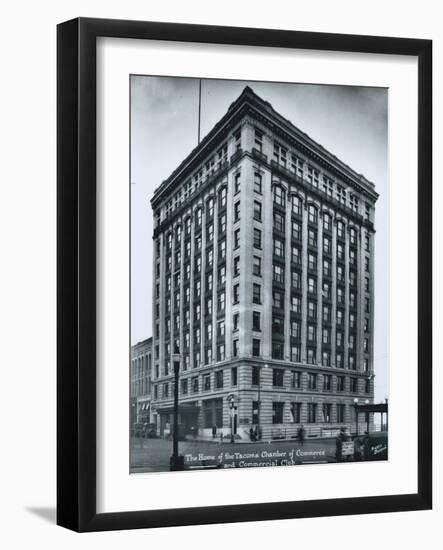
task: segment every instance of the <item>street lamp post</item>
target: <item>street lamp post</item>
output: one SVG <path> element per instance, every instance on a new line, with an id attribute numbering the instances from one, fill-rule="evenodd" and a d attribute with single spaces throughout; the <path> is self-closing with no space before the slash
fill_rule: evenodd
<path id="1" fill-rule="evenodd" d="M 233 399 L 230 403 L 230 417 L 231 423 L 230 421 L 231 427 L 230 442 L 233 443 L 234 443 L 234 403 Z"/>
<path id="2" fill-rule="evenodd" d="M 369 435 L 370 429 L 370 413 L 368 412 L 366 412 L 366 417 L 367 431 L 367 435 Z M 365 403 L 367 405 L 369 404 L 369 400 L 366 400 Z"/>
<path id="3" fill-rule="evenodd" d="M 356 435 L 358 436 L 359 429 L 358 428 L 358 399 L 356 398 L 354 398 L 355 417 L 356 419 Z"/>
<path id="4" fill-rule="evenodd" d="M 179 382 L 180 360 L 180 354 L 174 354 L 173 357 L 174 379 L 174 399 L 173 422 L 174 427 L 173 436 L 173 453 L 170 462 L 170 470 L 175 471 L 184 470 L 184 457 L 178 454 L 178 446 L 179 430 L 178 419 L 179 397 Z"/>

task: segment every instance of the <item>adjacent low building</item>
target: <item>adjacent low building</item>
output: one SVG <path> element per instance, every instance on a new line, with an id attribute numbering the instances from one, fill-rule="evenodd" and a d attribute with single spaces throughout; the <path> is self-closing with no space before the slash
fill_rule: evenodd
<path id="1" fill-rule="evenodd" d="M 374 208 L 378 196 L 373 184 L 306 135 L 247 87 L 212 130 L 155 192 L 151 202 L 154 216 L 153 255 L 153 322 L 150 420 L 156 423 L 160 436 L 171 429 L 173 406 L 173 363 L 180 362 L 179 421 L 185 432 L 250 438 L 251 428 L 265 438 L 291 437 L 303 424 L 308 435 L 328 435 L 343 426 L 355 426 L 355 403 L 373 402 L 374 268 Z"/>
<path id="2" fill-rule="evenodd" d="M 148 338 L 132 346 L 131 351 L 130 386 L 130 406 L 131 408 L 130 417 L 131 428 L 136 424 L 150 423 L 151 407 L 151 392 L 152 358 L 152 338 Z"/>

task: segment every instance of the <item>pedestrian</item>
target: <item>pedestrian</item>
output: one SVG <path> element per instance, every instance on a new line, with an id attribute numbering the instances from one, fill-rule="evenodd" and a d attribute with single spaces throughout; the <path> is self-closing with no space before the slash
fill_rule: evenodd
<path id="1" fill-rule="evenodd" d="M 213 425 L 212 430 L 212 437 L 215 438 L 216 438 L 217 430 L 217 426 L 215 425 Z"/>
<path id="2" fill-rule="evenodd" d="M 300 442 L 302 446 L 304 446 L 305 436 L 305 429 L 303 425 L 299 427 L 298 433 L 298 437 Z"/>
<path id="3" fill-rule="evenodd" d="M 250 439 L 252 441 L 254 441 L 254 429 L 252 425 L 249 431 Z"/>
<path id="4" fill-rule="evenodd" d="M 258 424 L 255 428 L 255 432 L 254 435 L 255 441 L 258 441 L 260 439 L 259 432 L 259 427 Z"/>

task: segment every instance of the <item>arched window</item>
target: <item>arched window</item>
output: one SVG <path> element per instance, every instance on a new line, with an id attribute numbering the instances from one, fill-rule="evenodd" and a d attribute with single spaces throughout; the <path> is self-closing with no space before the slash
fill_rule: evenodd
<path id="1" fill-rule="evenodd" d="M 317 209 L 314 205 L 310 204 L 308 208 L 308 221 L 312 223 L 317 223 L 318 219 L 318 214 Z"/>
<path id="2" fill-rule="evenodd" d="M 297 215 L 301 215 L 302 213 L 302 201 L 298 195 L 292 195 L 291 200 L 291 204 L 292 212 Z"/>
<path id="3" fill-rule="evenodd" d="M 273 189 L 273 199 L 274 203 L 282 207 L 285 207 L 286 200 L 285 193 L 284 189 L 280 186 L 279 185 L 275 185 Z"/>

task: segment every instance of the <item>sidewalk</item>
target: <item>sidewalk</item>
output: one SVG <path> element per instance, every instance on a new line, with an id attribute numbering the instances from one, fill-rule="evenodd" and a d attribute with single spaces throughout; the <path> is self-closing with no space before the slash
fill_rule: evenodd
<path id="1" fill-rule="evenodd" d="M 234 444 L 261 444 L 266 443 L 271 444 L 292 442 L 295 443 L 300 443 L 299 437 L 291 437 L 287 438 L 277 438 L 275 439 L 263 438 L 257 441 L 252 441 L 248 439 L 234 439 Z M 219 444 L 231 444 L 230 437 L 226 437 L 221 440 L 218 438 L 213 438 L 210 436 L 203 436 L 186 436 L 186 441 L 191 442 L 199 442 Z M 337 438 L 333 436 L 317 436 L 315 437 L 309 437 L 305 438 L 304 443 L 307 444 L 311 442 L 334 440 Z"/>

